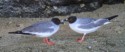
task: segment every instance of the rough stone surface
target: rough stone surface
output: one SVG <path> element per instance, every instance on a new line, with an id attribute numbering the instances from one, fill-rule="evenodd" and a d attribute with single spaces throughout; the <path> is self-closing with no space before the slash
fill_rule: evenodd
<path id="1" fill-rule="evenodd" d="M 67 15 L 73 13 L 84 12 L 93 11 L 99 8 L 104 4 L 113 4 L 120 3 L 124 3 L 124 0 L 0 0 L 0 17 L 47 17 L 61 15 Z"/>

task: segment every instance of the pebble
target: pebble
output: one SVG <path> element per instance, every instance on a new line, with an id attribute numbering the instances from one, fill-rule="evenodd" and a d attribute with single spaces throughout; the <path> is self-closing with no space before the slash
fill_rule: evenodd
<path id="1" fill-rule="evenodd" d="M 87 46 L 87 49 L 91 50 L 92 48 L 92 46 Z"/>
<path id="2" fill-rule="evenodd" d="M 80 4 L 80 7 L 84 7 L 86 5 L 84 4 Z"/>
<path id="3" fill-rule="evenodd" d="M 12 21 L 10 21 L 5 24 L 9 25 L 12 24 Z"/>
<path id="4" fill-rule="evenodd" d="M 17 24 L 16 27 L 23 27 L 23 24 Z"/>

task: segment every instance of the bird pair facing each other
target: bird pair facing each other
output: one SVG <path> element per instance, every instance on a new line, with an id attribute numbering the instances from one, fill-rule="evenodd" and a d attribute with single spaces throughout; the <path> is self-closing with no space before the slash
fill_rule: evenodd
<path id="1" fill-rule="evenodd" d="M 53 18 L 49 21 L 39 22 L 23 29 L 19 31 L 11 32 L 8 33 L 15 34 L 21 34 L 30 35 L 34 35 L 40 37 L 45 37 L 43 40 L 43 42 L 48 44 L 49 45 L 54 45 L 54 42 L 51 41 L 47 38 L 49 37 L 55 33 L 59 30 L 60 24 L 62 24 L 66 21 L 70 22 L 69 23 L 69 27 L 76 32 L 79 33 L 83 34 L 82 38 L 80 38 L 76 41 L 81 42 L 84 40 L 86 34 L 93 32 L 94 32 L 103 25 L 110 23 L 110 20 L 118 16 L 119 15 L 115 15 L 110 17 L 97 19 L 91 18 L 78 18 L 75 16 L 71 16 L 66 19 L 65 19 L 61 21 L 57 18 Z"/>

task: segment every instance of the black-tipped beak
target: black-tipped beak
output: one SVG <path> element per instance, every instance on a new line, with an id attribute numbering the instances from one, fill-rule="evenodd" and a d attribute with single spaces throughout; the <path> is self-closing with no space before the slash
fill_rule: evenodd
<path id="1" fill-rule="evenodd" d="M 68 21 L 68 19 L 64 19 L 63 21 L 66 22 L 64 21 Z"/>
<path id="2" fill-rule="evenodd" d="M 67 19 L 63 19 L 61 22 L 62 25 L 63 23 L 64 25 L 65 21 L 67 21 Z"/>

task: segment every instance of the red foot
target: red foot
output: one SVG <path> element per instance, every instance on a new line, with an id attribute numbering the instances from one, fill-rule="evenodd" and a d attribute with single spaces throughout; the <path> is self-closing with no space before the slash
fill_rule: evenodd
<path id="1" fill-rule="evenodd" d="M 43 42 L 49 45 L 54 45 L 55 43 L 51 41 L 47 38 L 43 39 Z"/>
<path id="2" fill-rule="evenodd" d="M 83 38 L 79 38 L 78 37 L 77 42 L 82 43 L 84 40 L 81 39 Z"/>
<path id="3" fill-rule="evenodd" d="M 50 41 L 48 42 L 46 43 L 51 46 L 55 44 L 56 43 Z"/>

